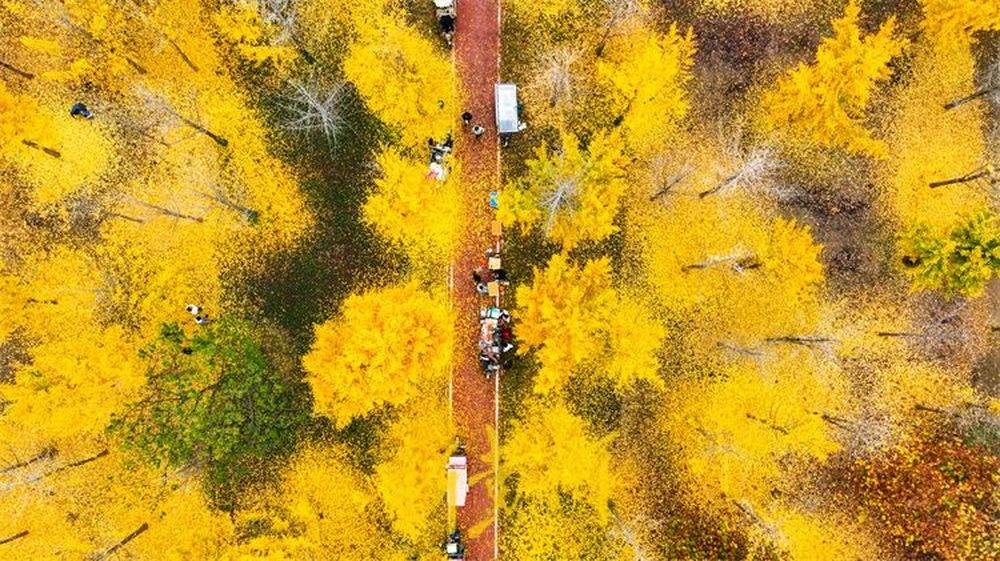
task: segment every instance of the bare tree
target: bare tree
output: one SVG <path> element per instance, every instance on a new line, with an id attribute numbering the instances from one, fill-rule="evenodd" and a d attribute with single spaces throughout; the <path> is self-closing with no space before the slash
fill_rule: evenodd
<path id="1" fill-rule="evenodd" d="M 287 115 L 280 126 L 285 131 L 308 133 L 322 133 L 329 143 L 335 143 L 342 134 L 348 123 L 345 114 L 345 108 L 348 90 L 345 82 L 337 81 L 330 85 L 325 85 L 317 79 L 313 79 L 306 83 L 296 81 L 289 84 L 289 93 L 283 96 L 280 103 Z"/>
<path id="2" fill-rule="evenodd" d="M 292 45 L 303 57 L 310 64 L 314 63 L 315 59 L 312 55 L 303 45 L 298 37 L 298 16 L 294 0 L 257 0 L 259 11 L 264 20 L 278 30 L 273 42 L 280 45 Z"/>
<path id="3" fill-rule="evenodd" d="M 721 265 L 725 265 L 734 272 L 738 273 L 742 273 L 748 270 L 759 269 L 762 265 L 756 255 L 740 250 L 736 250 L 727 255 L 711 256 L 702 261 L 685 265 L 680 269 L 684 272 L 688 272 L 694 270 L 704 270 L 714 268 Z"/>
<path id="4" fill-rule="evenodd" d="M 573 71 L 573 66 L 578 58 L 578 53 L 570 47 L 560 47 L 547 52 L 540 57 L 534 81 L 534 88 L 541 91 L 547 99 L 550 108 L 554 108 L 562 102 L 567 102 L 572 100 L 576 87 L 576 81 Z"/>
<path id="5" fill-rule="evenodd" d="M 211 193 L 197 191 L 198 194 L 222 205 L 242 215 L 250 223 L 256 223 L 259 218 L 260 213 L 256 210 L 240 204 L 226 194 L 224 190 L 219 185 L 213 184 Z"/>
<path id="6" fill-rule="evenodd" d="M 145 101 L 147 107 L 153 112 L 164 114 L 179 121 L 196 132 L 208 137 L 221 147 L 228 147 L 229 141 L 225 138 L 217 134 L 210 130 L 202 124 L 180 114 L 168 100 L 156 93 L 140 86 L 135 89 L 137 95 Z"/>
<path id="7" fill-rule="evenodd" d="M 579 188 L 585 174 L 581 173 L 576 175 L 567 177 L 561 177 L 557 179 L 552 190 L 547 193 L 542 199 L 542 205 L 544 209 L 545 207 L 547 218 L 544 232 L 549 233 L 554 225 L 557 215 L 561 209 L 575 206 Z"/>
<path id="8" fill-rule="evenodd" d="M 621 518 L 612 501 L 608 501 L 608 505 L 614 525 L 609 531 L 610 536 L 617 541 L 623 542 L 633 552 L 632 561 L 651 561 L 655 559 L 647 552 L 647 548 L 642 544 L 643 538 L 637 528 L 659 527 L 659 523 L 643 515 L 638 516 L 627 522 Z"/>
<path id="9" fill-rule="evenodd" d="M 699 198 L 703 198 L 735 188 L 752 184 L 762 179 L 775 170 L 782 166 L 775 152 L 771 147 L 762 145 L 753 146 L 746 150 L 742 149 L 737 145 L 733 145 L 729 150 L 735 162 L 735 166 L 722 181 L 713 187 L 698 194 Z"/>
<path id="10" fill-rule="evenodd" d="M 28 79 L 32 79 L 36 76 L 33 73 L 23 70 L 13 65 L 2 60 L 0 60 L 0 67 L 9 71 L 23 78 Z"/>
<path id="11" fill-rule="evenodd" d="M 985 98 L 996 103 L 1000 103 L 1000 56 L 996 60 L 991 63 L 985 74 L 982 87 L 971 94 L 948 102 L 944 104 L 944 110 L 950 110 L 959 106 L 981 98 Z"/>
<path id="12" fill-rule="evenodd" d="M 621 24 L 631 18 L 641 13 L 643 8 L 641 0 L 604 0 L 608 13 L 603 32 L 597 46 L 596 53 L 598 57 L 602 56 L 607 43 L 615 29 Z"/>
<path id="13" fill-rule="evenodd" d="M 672 189 L 684 181 L 691 173 L 694 169 L 690 162 L 685 162 L 680 169 L 661 182 L 657 180 L 655 190 L 650 196 L 650 202 L 662 197 L 670 193 Z"/>

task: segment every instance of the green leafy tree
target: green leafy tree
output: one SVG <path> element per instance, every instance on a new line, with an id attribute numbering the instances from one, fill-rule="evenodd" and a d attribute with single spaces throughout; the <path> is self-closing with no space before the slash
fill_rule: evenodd
<path id="1" fill-rule="evenodd" d="M 982 211 L 972 215 L 949 231 L 934 231 L 925 225 L 912 229 L 905 238 L 903 262 L 912 276 L 915 289 L 941 289 L 948 295 L 976 296 L 981 294 L 987 282 L 1000 274 L 1000 221 L 993 211 Z"/>
<path id="2" fill-rule="evenodd" d="M 238 486 L 273 457 L 288 453 L 293 447 L 297 432 L 308 419 L 305 386 L 277 370 L 255 337 L 249 324 L 232 318 L 223 318 L 189 334 L 176 324 L 163 324 L 159 337 L 139 351 L 147 366 L 146 385 L 137 401 L 122 414 L 112 420 L 110 431 L 124 438 L 125 445 L 156 464 L 177 467 L 199 467 L 206 470 L 210 491 L 224 492 L 227 486 Z"/>

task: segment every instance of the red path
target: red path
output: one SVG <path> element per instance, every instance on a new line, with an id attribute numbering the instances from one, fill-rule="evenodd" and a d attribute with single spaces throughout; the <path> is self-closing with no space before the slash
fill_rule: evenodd
<path id="1" fill-rule="evenodd" d="M 494 473 L 497 460 L 496 437 L 496 406 L 495 381 L 486 379 L 478 363 L 478 315 L 480 307 L 486 303 L 485 297 L 476 294 L 471 279 L 471 271 L 483 260 L 485 250 L 492 242 L 490 230 L 493 212 L 488 205 L 488 193 L 499 187 L 499 155 L 493 108 L 493 85 L 498 81 L 499 41 L 498 0 L 458 0 L 454 53 L 463 97 L 463 108 L 474 115 L 473 122 L 484 126 L 487 131 L 478 141 L 465 134 L 459 139 L 456 154 L 460 161 L 463 190 L 463 217 L 466 227 L 453 268 L 454 278 L 452 296 L 458 315 L 458 346 L 453 378 L 453 414 L 468 455 L 469 494 L 465 506 L 458 509 L 457 521 L 466 542 L 466 561 L 488 561 L 496 558 L 495 489 Z"/>

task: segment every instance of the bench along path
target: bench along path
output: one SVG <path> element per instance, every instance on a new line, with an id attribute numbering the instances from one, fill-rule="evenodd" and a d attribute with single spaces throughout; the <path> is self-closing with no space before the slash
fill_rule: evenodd
<path id="1" fill-rule="evenodd" d="M 478 363 L 479 308 L 487 303 L 486 297 L 476 294 L 470 274 L 483 260 L 485 250 L 495 243 L 490 231 L 495 212 L 488 207 L 488 193 L 499 188 L 499 149 L 493 107 L 493 86 L 497 81 L 499 69 L 499 0 L 457 0 L 457 27 L 454 41 L 455 57 L 463 101 L 462 109 L 474 114 L 473 122 L 486 127 L 486 133 L 476 141 L 469 132 L 457 134 L 456 157 L 460 159 L 463 190 L 462 216 L 465 227 L 453 265 L 452 297 L 458 316 L 458 335 L 452 392 L 453 417 L 468 454 L 469 493 L 464 507 L 458 508 L 457 523 L 466 542 L 466 561 L 485 561 L 495 559 L 497 531 L 495 497 L 496 482 L 494 476 L 498 458 L 496 445 L 497 387 L 496 379 L 486 379 Z"/>

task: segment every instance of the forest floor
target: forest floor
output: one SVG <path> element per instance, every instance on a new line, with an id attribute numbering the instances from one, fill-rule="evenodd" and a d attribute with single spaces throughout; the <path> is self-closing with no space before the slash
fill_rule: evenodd
<path id="1" fill-rule="evenodd" d="M 455 140 L 463 188 L 462 214 L 466 222 L 453 267 L 452 298 L 458 314 L 458 334 L 452 398 L 454 419 L 468 455 L 470 488 L 465 506 L 458 509 L 457 521 L 466 542 L 466 560 L 483 561 L 496 558 L 496 535 L 495 478 L 498 456 L 496 424 L 497 404 L 497 379 L 486 379 L 478 363 L 478 315 L 485 298 L 476 293 L 471 278 L 471 272 L 484 258 L 485 251 L 491 242 L 490 225 L 494 215 L 488 204 L 489 192 L 499 189 L 499 154 L 493 114 L 493 86 L 498 80 L 499 33 L 498 0 L 459 0 L 457 4 L 457 28 L 455 36 L 455 56 L 465 110 L 474 114 L 473 122 L 484 126 L 487 132 L 478 140 L 465 131 Z"/>

